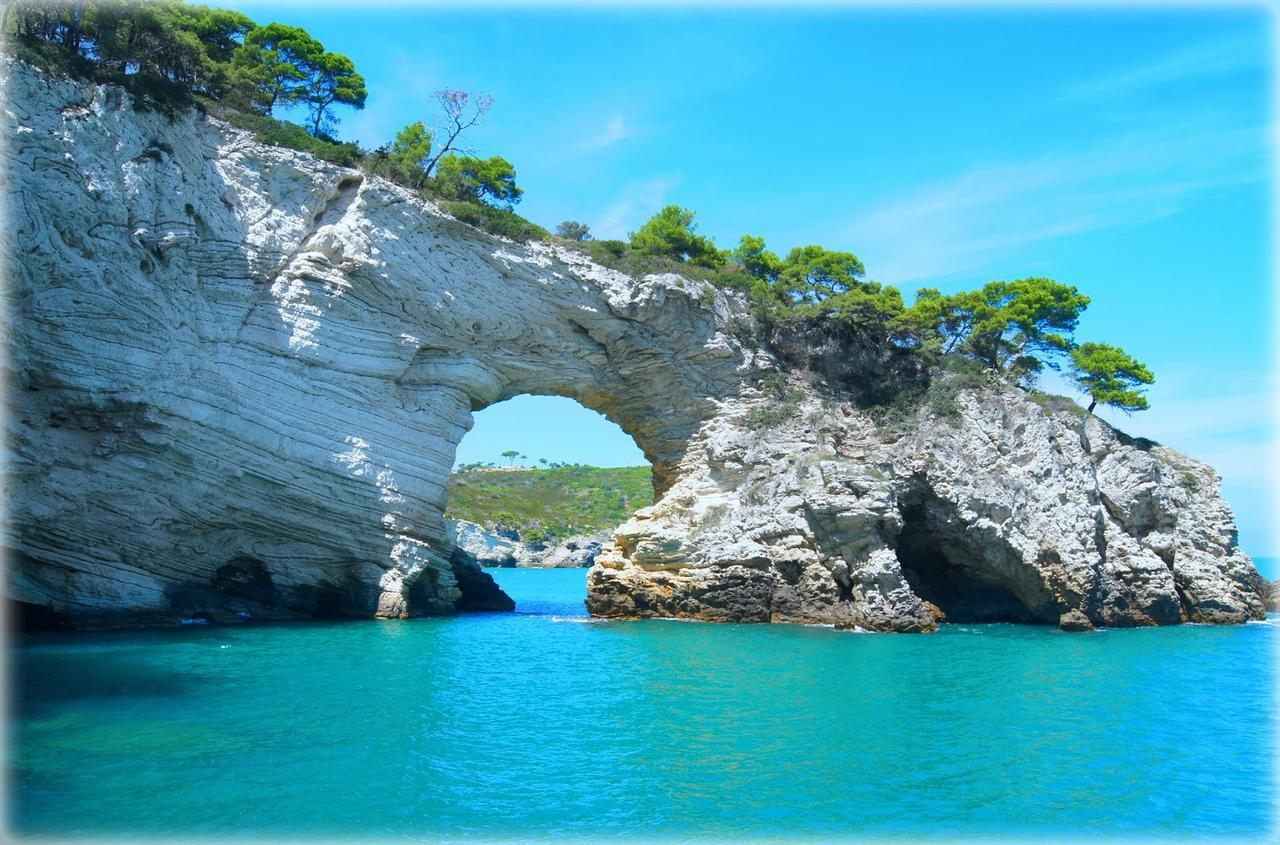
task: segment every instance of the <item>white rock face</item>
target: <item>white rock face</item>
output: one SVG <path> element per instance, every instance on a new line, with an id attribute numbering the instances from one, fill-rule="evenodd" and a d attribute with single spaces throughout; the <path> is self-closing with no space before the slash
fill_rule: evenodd
<path id="1" fill-rule="evenodd" d="M 740 301 L 671 274 L 635 281 L 558 246 L 513 244 L 480 233 L 393 185 L 253 140 L 244 133 L 188 113 L 175 119 L 134 111 L 119 90 L 51 80 L 11 62 L 3 124 L 8 225 L 1 228 L 9 302 L 6 342 L 10 595 L 37 618 L 82 626 L 170 622 L 193 617 L 403 616 L 510 606 L 488 577 L 458 551 L 443 518 L 448 471 L 474 411 L 520 393 L 564 395 L 606 414 L 632 436 L 653 464 L 660 500 L 620 528 L 591 571 L 589 606 L 598 615 L 821 622 L 883 630 L 928 630 L 941 616 L 1012 618 L 1065 625 L 1240 621 L 1262 614 L 1250 561 L 1236 548 L 1233 522 L 1210 469 L 1165 449 L 1131 442 L 1096 420 L 1042 408 L 1015 390 L 967 393 L 954 420 L 921 416 L 909 432 L 889 438 L 841 397 L 808 391 L 796 415 L 771 428 L 752 427 L 748 412 L 767 399 L 753 386 L 768 358 L 745 352 L 726 328 L 747 318 Z"/>
<path id="2" fill-rule="evenodd" d="M 469 521 L 445 519 L 446 536 L 451 536 L 456 548 L 474 558 L 478 564 L 484 567 L 516 567 L 520 554 L 526 550 L 523 544 L 488 532 L 481 526 Z"/>
<path id="3" fill-rule="evenodd" d="M 581 568 L 590 566 L 612 539 L 610 534 L 573 536 L 549 545 L 533 545 L 490 533 L 482 526 L 469 521 L 445 519 L 446 536 L 451 536 L 455 547 L 483 567 L 546 568 Z"/>
<path id="4" fill-rule="evenodd" d="M 133 110 L 120 90 L 49 79 L 9 63 L 3 128 L 9 220 L 4 243 L 11 318 L 6 359 L 9 382 L 11 596 L 81 626 L 168 621 L 202 615 L 214 618 L 441 613 L 464 605 L 443 523 L 447 474 L 474 411 L 520 393 L 567 395 L 623 425 L 653 462 L 659 484 L 669 484 L 687 442 L 715 407 L 712 397 L 734 391 L 743 359 L 697 300 L 704 287 L 671 276 L 638 282 L 546 245 L 518 246 L 478 233 L 393 185 L 292 152 L 255 143 L 244 133 L 188 113 L 174 120 Z"/>

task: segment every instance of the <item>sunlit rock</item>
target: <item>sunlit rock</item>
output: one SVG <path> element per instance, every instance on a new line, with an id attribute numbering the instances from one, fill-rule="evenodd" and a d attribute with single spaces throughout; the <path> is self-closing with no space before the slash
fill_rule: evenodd
<path id="1" fill-rule="evenodd" d="M 443 519 L 448 473 L 474 411 L 521 393 L 564 395 L 605 414 L 633 437 L 653 465 L 658 501 L 618 528 L 590 571 L 588 606 L 597 615 L 820 623 L 872 630 L 924 631 L 943 619 L 1004 619 L 1052 624 L 1081 615 L 1095 626 L 1237 621 L 1261 616 L 1262 602 L 1212 470 L 1165 448 L 1130 440 L 1096 419 L 1043 407 L 1015 389 L 968 391 L 946 417 L 922 408 L 905 431 L 885 432 L 841 393 L 796 382 L 803 399 L 758 424 L 771 399 L 758 377 L 775 363 L 736 340 L 752 322 L 741 299 L 671 274 L 631 280 L 559 245 L 516 245 L 478 232 L 397 186 L 279 148 L 201 116 L 135 112 L 119 89 L 46 78 L 8 62 L 3 123 L 8 217 L 3 246 L 8 289 L 9 594 L 34 619 L 77 626 L 320 616 L 401 617 L 510 606 L 485 573 L 456 544 Z"/>

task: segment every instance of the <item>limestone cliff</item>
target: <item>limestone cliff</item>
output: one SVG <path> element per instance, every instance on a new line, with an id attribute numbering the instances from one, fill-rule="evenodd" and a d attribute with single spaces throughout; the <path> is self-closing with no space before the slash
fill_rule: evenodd
<path id="1" fill-rule="evenodd" d="M 923 408 L 907 431 L 884 430 L 849 405 L 808 398 L 778 427 L 762 430 L 750 426 L 748 411 L 761 397 L 730 399 L 691 443 L 681 479 L 662 500 L 617 529 L 615 548 L 599 558 L 590 578 L 589 606 L 594 614 L 817 622 L 874 630 L 922 631 L 941 621 L 1016 621 L 1077 627 L 1244 621 L 1262 616 L 1261 599 L 1251 580 L 1255 567 L 1236 545 L 1236 530 L 1212 469 L 1164 447 L 1131 439 L 1067 403 L 1041 402 L 1016 389 L 962 391 L 954 414 L 940 415 Z"/>
<path id="2" fill-rule="evenodd" d="M 84 626 L 211 619 L 418 615 L 510 606 L 491 580 L 455 549 L 443 522 L 447 473 L 474 411 L 519 393 L 567 395 L 619 422 L 653 463 L 659 501 L 621 527 L 591 572 L 589 606 L 597 615 L 824 622 L 882 630 L 927 630 L 942 616 L 1127 624 L 1245 620 L 1263 609 L 1212 471 L 1167 449 L 1129 440 L 1098 421 L 1043 408 L 1018 391 L 989 389 L 963 394 L 955 417 L 920 416 L 905 434 L 887 436 L 841 395 L 806 388 L 792 415 L 762 429 L 750 409 L 771 400 L 755 386 L 772 361 L 741 346 L 726 328 L 748 318 L 734 297 L 672 275 L 633 280 L 559 246 L 509 243 L 478 232 L 396 186 L 280 148 L 190 112 L 174 119 L 135 111 L 120 90 L 50 79 L 10 62 L 3 127 L 7 216 L 3 245 L 7 290 L 9 595 L 44 620 Z"/>

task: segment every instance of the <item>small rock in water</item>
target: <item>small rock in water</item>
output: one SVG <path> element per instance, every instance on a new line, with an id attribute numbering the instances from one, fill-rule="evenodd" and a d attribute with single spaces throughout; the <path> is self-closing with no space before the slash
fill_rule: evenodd
<path id="1" fill-rule="evenodd" d="M 1061 630 L 1069 632 L 1091 631 L 1095 628 L 1092 623 L 1083 612 L 1076 610 L 1071 610 L 1061 615 L 1058 623 Z"/>

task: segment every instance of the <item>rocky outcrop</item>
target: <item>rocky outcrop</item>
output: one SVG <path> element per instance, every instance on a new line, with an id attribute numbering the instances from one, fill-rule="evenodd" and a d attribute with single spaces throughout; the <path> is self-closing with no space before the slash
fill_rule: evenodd
<path id="1" fill-rule="evenodd" d="M 7 342 L 10 595 L 35 619 L 81 626 L 328 615 L 393 617 L 508 607 L 508 602 L 445 528 L 447 474 L 474 411 L 520 393 L 567 395 L 617 421 L 653 463 L 658 501 L 619 528 L 589 573 L 589 608 L 598 615 L 824 623 L 875 630 L 922 631 L 945 619 L 1003 619 L 1069 626 L 1241 621 L 1262 614 L 1262 602 L 1210 468 L 1009 388 L 962 391 L 951 415 L 925 408 L 901 430 L 885 430 L 835 387 L 794 386 L 799 398 L 782 406 L 755 385 L 774 362 L 733 339 L 751 320 L 743 302 L 710 286 L 669 275 L 633 280 L 554 244 L 517 245 L 476 232 L 395 185 L 252 140 L 246 134 L 200 116 L 136 113 L 120 90 L 46 79 L 19 64 L 6 64 L 7 106 L 3 121 L 8 219 L 3 245 L 10 309 Z"/>
<path id="2" fill-rule="evenodd" d="M 574 536 L 559 542 L 533 544 L 486 531 L 484 527 L 468 521 L 446 519 L 446 536 L 451 536 L 457 549 L 483 567 L 514 568 L 581 568 L 591 566 L 611 538 L 611 534 Z"/>
<path id="3" fill-rule="evenodd" d="M 597 615 L 815 622 L 872 630 L 925 631 L 942 621 L 1011 621 L 1060 625 L 1066 629 L 1202 622 L 1241 622 L 1262 615 L 1262 603 L 1249 581 L 1255 567 L 1237 546 L 1234 526 L 1211 469 L 1164 447 L 1129 438 L 1067 402 L 1038 400 L 1026 392 L 1008 388 L 958 391 L 951 413 L 938 414 L 923 406 L 908 426 L 888 430 L 848 404 L 806 398 L 782 423 L 766 428 L 751 425 L 753 409 L 776 400 L 764 395 L 727 401 L 691 442 L 681 479 L 660 501 L 617 529 L 615 546 L 600 557 L 590 576 L 589 608 Z"/>
<path id="4" fill-rule="evenodd" d="M 592 566 L 608 544 L 612 542 L 612 535 L 580 535 L 570 537 L 548 549 L 536 565 L 546 568 L 579 568 Z"/>
<path id="5" fill-rule="evenodd" d="M 463 520 L 445 520 L 446 537 L 450 538 L 459 552 L 473 558 L 481 567 L 497 567 L 504 568 L 517 567 L 520 557 L 528 554 L 528 548 L 522 543 L 485 531 L 482 526 Z"/>

